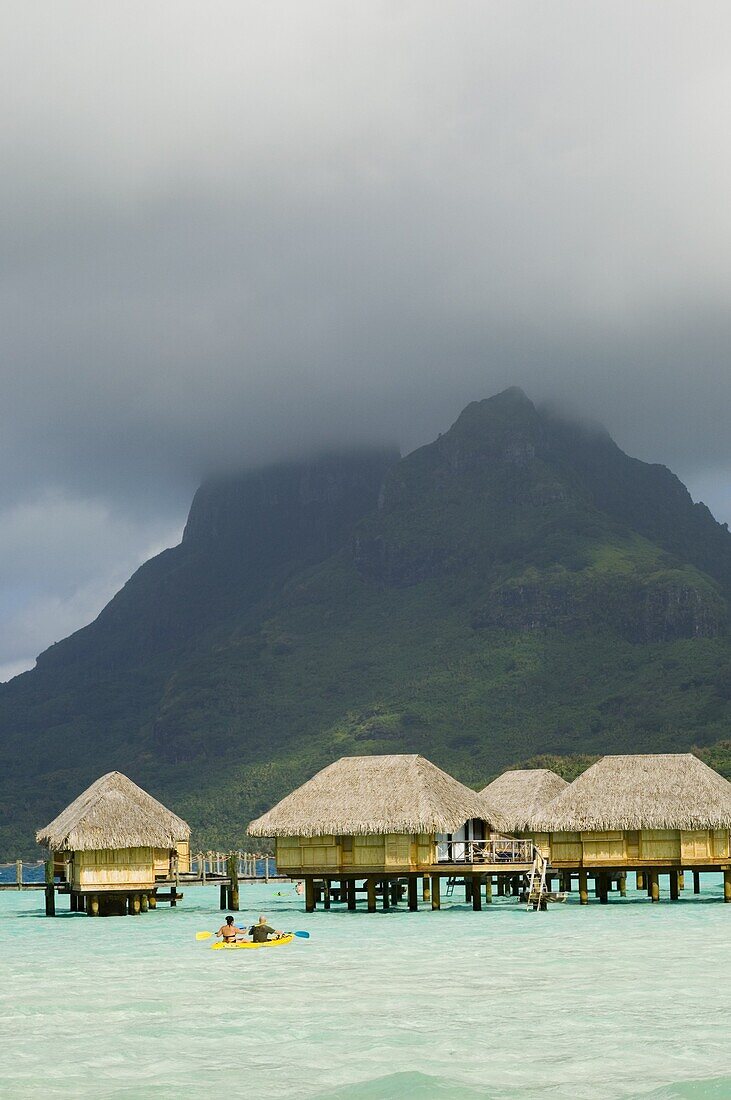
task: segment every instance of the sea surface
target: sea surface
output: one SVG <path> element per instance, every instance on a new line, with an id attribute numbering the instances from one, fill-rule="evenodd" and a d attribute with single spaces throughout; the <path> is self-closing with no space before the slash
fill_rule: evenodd
<path id="1" fill-rule="evenodd" d="M 217 887 L 185 887 L 183 902 L 135 917 L 93 919 L 65 911 L 66 899 L 59 899 L 57 919 L 43 916 L 43 891 L 0 891 L 0 1097 L 142 1098 L 291 1097 L 331 1100 L 467 1100 L 522 1098 L 731 1098 L 731 906 L 722 904 L 721 876 L 708 876 L 699 898 L 686 889 L 679 902 L 653 905 L 640 894 L 580 908 L 577 898 L 531 914 L 512 900 L 498 899 L 478 913 L 455 900 L 440 911 L 349 913 L 339 907 L 307 916 L 291 885 L 242 885 L 241 924 L 264 912 L 278 929 L 310 931 L 311 937 L 271 951 L 213 951 L 194 934 L 220 926 Z"/>

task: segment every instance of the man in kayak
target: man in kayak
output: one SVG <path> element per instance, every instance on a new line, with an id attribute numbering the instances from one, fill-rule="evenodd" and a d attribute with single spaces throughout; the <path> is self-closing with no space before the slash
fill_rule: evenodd
<path id="1" fill-rule="evenodd" d="M 234 918 L 228 914 L 224 923 L 216 933 L 216 937 L 221 937 L 225 943 L 232 943 L 236 942 L 237 936 L 241 933 L 244 937 L 247 930 L 237 927 L 234 923 Z"/>
<path id="2" fill-rule="evenodd" d="M 268 924 L 265 915 L 260 915 L 258 923 L 251 927 L 250 932 L 253 942 L 257 943 L 266 942 L 270 937 L 279 938 L 285 934 L 281 931 L 275 930 Z"/>

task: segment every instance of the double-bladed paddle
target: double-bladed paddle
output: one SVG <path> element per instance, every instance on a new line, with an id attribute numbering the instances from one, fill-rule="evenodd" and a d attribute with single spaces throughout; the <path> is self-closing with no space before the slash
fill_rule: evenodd
<path id="1" fill-rule="evenodd" d="M 196 933 L 196 940 L 206 940 L 215 935 L 215 933 L 207 931 L 200 931 Z M 301 930 L 299 931 L 285 933 L 285 935 L 292 935 L 296 937 L 306 939 L 310 938 L 310 933 L 306 931 Z"/>

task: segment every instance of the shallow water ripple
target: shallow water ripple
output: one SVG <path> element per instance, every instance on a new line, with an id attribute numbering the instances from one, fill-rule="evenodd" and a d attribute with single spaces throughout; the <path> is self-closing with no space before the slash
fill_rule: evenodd
<path id="1" fill-rule="evenodd" d="M 642 895 L 581 908 L 574 902 L 531 915 L 509 900 L 499 900 L 479 914 L 458 903 L 439 912 L 305 913 L 294 893 L 279 898 L 271 884 L 243 887 L 241 923 L 265 909 L 277 927 L 308 928 L 313 938 L 270 952 L 213 952 L 193 934 L 220 925 L 216 888 L 188 888 L 183 904 L 132 918 L 42 917 L 42 893 L 0 893 L 0 1039 L 7 1054 L 0 1070 L 0 1095 L 12 1097 L 208 1097 L 219 1094 L 334 1100 L 466 1100 L 573 1097 L 589 1100 L 644 1096 L 665 1100 L 731 1098 L 731 992 L 725 974 L 731 941 L 731 906 L 720 905 L 721 887 L 710 879 L 703 896 L 652 906 Z"/>

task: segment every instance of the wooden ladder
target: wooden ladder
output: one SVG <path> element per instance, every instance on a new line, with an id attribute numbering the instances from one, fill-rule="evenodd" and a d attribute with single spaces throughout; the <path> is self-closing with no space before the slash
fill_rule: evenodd
<path id="1" fill-rule="evenodd" d="M 526 906 L 527 910 L 539 911 L 546 896 L 546 877 L 548 865 L 548 861 L 536 847 L 534 847 L 534 858 L 528 885 Z"/>
<path id="2" fill-rule="evenodd" d="M 451 897 L 453 895 L 455 887 L 457 883 L 457 876 L 449 876 L 447 880 L 446 895 L 447 897 Z"/>

